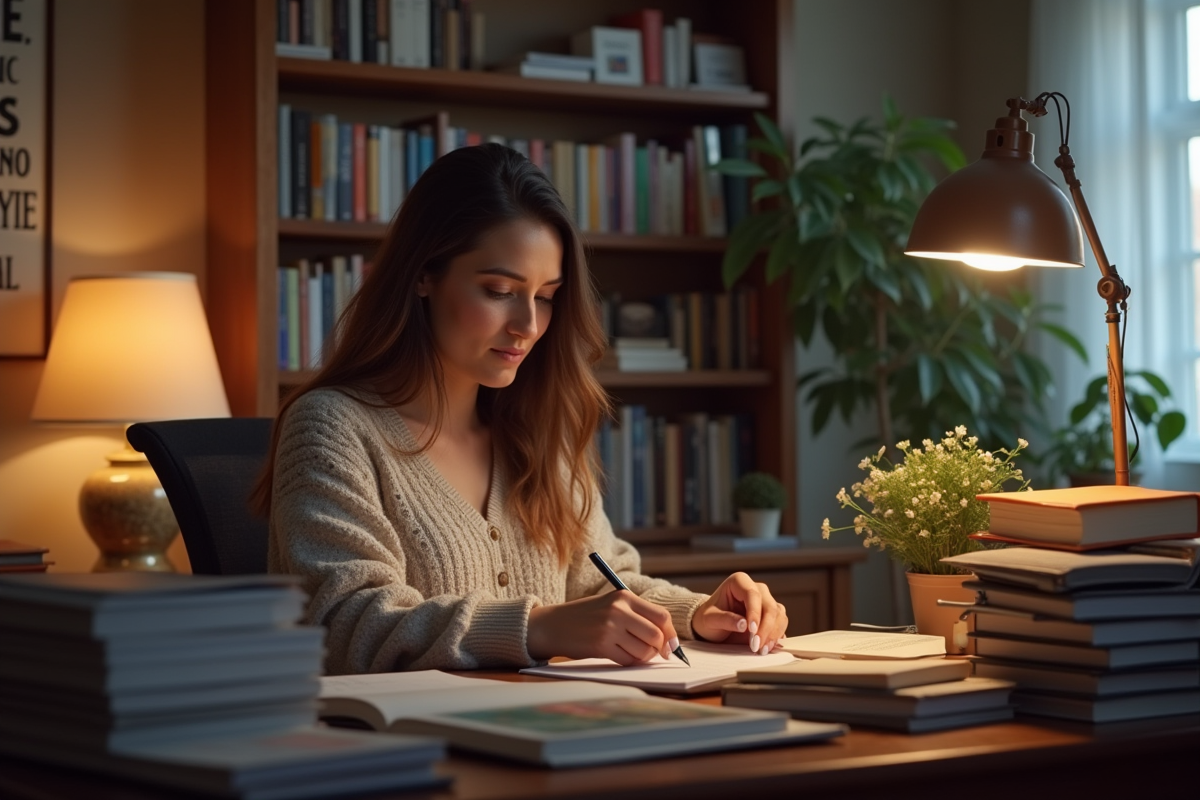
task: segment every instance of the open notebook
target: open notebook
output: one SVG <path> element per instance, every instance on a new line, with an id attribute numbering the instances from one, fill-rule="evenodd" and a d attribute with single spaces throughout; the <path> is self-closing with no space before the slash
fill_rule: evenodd
<path id="1" fill-rule="evenodd" d="M 646 664 L 626 667 L 604 658 L 591 658 L 551 663 L 545 666 L 522 669 L 521 673 L 556 678 L 585 680 L 633 686 L 652 692 L 683 694 L 715 690 L 724 684 L 736 681 L 738 671 L 783 664 L 794 660 L 794 656 L 782 651 L 761 655 L 751 652 L 745 644 L 733 645 L 691 641 L 682 644 L 691 663 L 691 667 L 675 658 L 665 659 L 658 657 Z"/>

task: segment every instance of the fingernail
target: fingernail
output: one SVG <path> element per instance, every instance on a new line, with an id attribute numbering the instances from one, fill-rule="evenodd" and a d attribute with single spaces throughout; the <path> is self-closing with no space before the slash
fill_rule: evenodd
<path id="1" fill-rule="evenodd" d="M 752 634 L 756 634 L 758 629 L 758 622 L 750 621 L 749 624 L 749 632 Z"/>
<path id="2" fill-rule="evenodd" d="M 679 639 L 676 637 L 669 639 L 667 646 L 668 650 L 672 652 L 677 649 L 680 645 Z"/>
<path id="3" fill-rule="evenodd" d="M 768 644 L 763 647 L 760 653 L 760 654 L 765 656 L 766 655 L 770 652 L 771 646 L 772 645 Z"/>
<path id="4" fill-rule="evenodd" d="M 760 637 L 756 634 L 751 637 L 749 645 L 752 651 L 758 651 L 760 648 Z"/>
<path id="5" fill-rule="evenodd" d="M 745 632 L 747 628 L 747 621 L 744 619 L 740 619 L 737 623 L 736 628 L 738 632 Z"/>

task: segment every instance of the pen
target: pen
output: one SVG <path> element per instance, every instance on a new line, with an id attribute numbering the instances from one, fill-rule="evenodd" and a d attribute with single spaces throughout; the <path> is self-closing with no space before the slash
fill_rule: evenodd
<path id="1" fill-rule="evenodd" d="M 609 566 L 598 552 L 594 552 L 589 555 L 591 561 L 610 583 L 614 587 L 619 590 L 628 590 L 628 588 L 615 572 Z M 680 645 L 673 650 L 673 654 L 690 667 L 690 663 Z"/>

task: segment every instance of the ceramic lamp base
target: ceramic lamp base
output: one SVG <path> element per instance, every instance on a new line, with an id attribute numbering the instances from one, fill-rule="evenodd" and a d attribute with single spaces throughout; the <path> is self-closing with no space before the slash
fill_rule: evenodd
<path id="1" fill-rule="evenodd" d="M 174 568 L 166 556 L 166 550 L 178 532 L 178 526 L 169 503 L 156 475 L 143 454 L 129 449 L 108 456 L 110 466 L 98 470 L 86 479 L 80 494 L 79 505 L 82 521 L 90 537 L 101 552 L 92 571 L 149 571 L 174 572 Z"/>

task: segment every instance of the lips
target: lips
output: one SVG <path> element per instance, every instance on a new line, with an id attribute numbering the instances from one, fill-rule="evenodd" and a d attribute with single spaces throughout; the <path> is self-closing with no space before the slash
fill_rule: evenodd
<path id="1" fill-rule="evenodd" d="M 515 363 L 523 359 L 528 351 L 516 348 L 493 348 L 492 351 L 497 354 L 506 361 Z"/>

